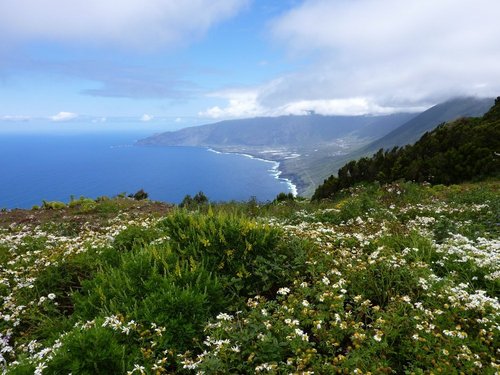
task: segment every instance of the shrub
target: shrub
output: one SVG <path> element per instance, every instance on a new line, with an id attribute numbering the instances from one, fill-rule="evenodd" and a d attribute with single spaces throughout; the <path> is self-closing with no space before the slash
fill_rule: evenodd
<path id="1" fill-rule="evenodd" d="M 180 259 L 167 248 L 159 249 L 151 245 L 135 251 L 122 254 L 117 264 L 104 265 L 101 271 L 91 280 L 85 281 L 82 293 L 75 295 L 75 314 L 84 319 L 90 319 L 95 316 L 107 316 L 118 313 L 123 314 L 129 318 L 142 323 L 154 322 L 167 328 L 159 345 L 164 349 L 170 347 L 187 351 L 194 337 L 198 337 L 203 330 L 204 323 L 216 312 L 228 305 L 224 303 L 223 291 L 216 278 L 203 268 L 203 264 L 197 264 L 193 261 Z"/>
<path id="2" fill-rule="evenodd" d="M 193 197 L 189 196 L 191 195 L 186 195 L 183 199 L 179 206 L 178 207 L 191 209 L 198 208 L 201 206 L 207 205 L 209 202 L 209 200 L 205 194 L 201 191 L 200 191 Z"/>
<path id="3" fill-rule="evenodd" d="M 72 197 L 68 205 L 68 207 L 74 208 L 78 208 L 82 212 L 88 212 L 93 211 L 97 206 L 97 202 L 92 199 L 88 198 L 84 198 L 83 196 L 76 200 Z"/>
<path id="4" fill-rule="evenodd" d="M 274 201 L 277 202 L 283 202 L 290 201 L 294 201 L 295 198 L 293 194 L 291 193 L 286 194 L 288 193 L 280 192 L 276 197 Z"/>
<path id="5" fill-rule="evenodd" d="M 53 374 L 64 374 L 68 373 L 77 374 L 101 374 L 105 375 L 112 374 L 122 374 L 126 373 L 127 368 L 131 367 L 130 358 L 130 346 L 125 342 L 120 342 L 121 337 L 108 329 L 98 326 L 86 330 L 82 330 L 76 329 L 62 340 L 62 347 L 55 354 L 52 359 L 48 362 L 46 372 Z"/>
<path id="6" fill-rule="evenodd" d="M 182 211 L 178 211 L 163 220 L 160 225 L 169 237 L 174 250 L 184 256 L 189 256 L 198 261 L 202 261 L 206 268 L 218 273 L 225 280 L 226 286 L 233 290 L 235 296 L 261 292 L 270 288 L 284 277 L 288 277 L 295 266 L 290 261 L 293 257 L 284 246 L 279 245 L 282 233 L 279 229 L 260 224 L 232 215 L 222 213 L 218 214 L 209 213 L 205 215 L 199 214 L 189 214 Z M 271 273 L 263 271 L 273 269 Z"/>
<path id="7" fill-rule="evenodd" d="M 48 209 L 57 210 L 66 208 L 66 204 L 62 202 L 58 201 L 47 201 L 43 200 L 42 203 L 42 208 L 44 209 Z"/>
<path id="8" fill-rule="evenodd" d="M 134 199 L 137 200 L 144 200 L 148 198 L 148 193 L 146 192 L 142 189 L 140 189 L 134 194 L 130 194 L 129 197 Z"/>
<path id="9" fill-rule="evenodd" d="M 158 237 L 157 233 L 154 229 L 146 228 L 135 226 L 129 226 L 118 234 L 115 238 L 113 243 L 113 247 L 117 250 L 122 251 L 131 251 L 135 246 L 139 247 L 150 242 Z"/>

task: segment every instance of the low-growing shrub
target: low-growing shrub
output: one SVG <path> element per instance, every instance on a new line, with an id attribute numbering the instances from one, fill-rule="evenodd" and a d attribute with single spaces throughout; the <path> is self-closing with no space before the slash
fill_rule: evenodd
<path id="1" fill-rule="evenodd" d="M 158 237 L 158 233 L 154 229 L 150 228 L 146 228 L 135 226 L 129 226 L 118 234 L 115 238 L 113 243 L 113 247 L 117 250 L 122 251 L 129 251 L 136 247 L 140 247 L 149 243 Z"/>
<path id="2" fill-rule="evenodd" d="M 291 193 L 286 193 L 282 192 L 278 194 L 274 200 L 274 202 L 280 203 L 278 202 L 294 201 L 295 198 L 293 194 Z"/>
<path id="3" fill-rule="evenodd" d="M 293 265 L 293 260 L 298 254 L 290 251 L 284 245 L 280 245 L 282 233 L 278 228 L 256 223 L 244 218 L 222 213 L 216 214 L 210 213 L 206 215 L 198 214 L 189 214 L 183 211 L 178 211 L 163 220 L 160 225 L 167 235 L 174 250 L 184 257 L 191 257 L 198 261 L 202 261 L 206 268 L 218 274 L 229 289 L 237 296 L 245 296 L 267 290 L 291 273 L 297 265 Z M 303 248 L 297 251 L 304 251 Z"/>
<path id="4" fill-rule="evenodd" d="M 149 194 L 142 189 L 140 189 L 135 193 L 133 194 L 129 194 L 129 197 L 134 199 L 137 200 L 144 200 L 148 198 Z"/>
<path id="5" fill-rule="evenodd" d="M 57 210 L 66 208 L 66 204 L 62 202 L 56 201 L 47 201 L 43 200 L 42 203 L 42 208 L 44 209 L 48 209 Z"/>
<path id="6" fill-rule="evenodd" d="M 187 350 L 192 343 L 193 338 L 198 338 L 203 329 L 204 323 L 214 314 L 227 306 L 223 289 L 216 278 L 199 263 L 189 260 L 182 260 L 166 247 L 147 246 L 134 252 L 123 253 L 117 265 L 104 265 L 100 272 L 92 279 L 85 282 L 82 293 L 75 295 L 75 312 L 81 319 L 90 319 L 95 316 L 107 316 L 120 313 L 141 323 L 153 322 L 167 328 L 160 344 L 163 349 L 172 348 Z"/>
<path id="7" fill-rule="evenodd" d="M 48 362 L 47 367 L 43 372 L 54 374 L 100 374 L 105 375 L 120 374 L 125 374 L 127 369 L 132 367 L 131 359 L 135 356 L 139 357 L 140 353 L 129 353 L 135 348 L 124 341 L 123 336 L 101 326 L 97 326 L 87 330 L 74 329 L 71 333 L 62 339 L 62 345 Z"/>
<path id="8" fill-rule="evenodd" d="M 68 202 L 68 207 L 73 208 L 77 208 L 82 212 L 88 212 L 92 211 L 97 207 L 97 203 L 94 199 L 86 198 L 82 196 L 78 199 L 74 199 L 74 197 L 71 197 L 69 204 Z"/>
<path id="9" fill-rule="evenodd" d="M 209 200 L 207 196 L 201 191 L 192 197 L 189 194 L 184 197 L 182 201 L 179 205 L 179 207 L 189 209 L 196 209 L 205 206 L 209 204 Z"/>

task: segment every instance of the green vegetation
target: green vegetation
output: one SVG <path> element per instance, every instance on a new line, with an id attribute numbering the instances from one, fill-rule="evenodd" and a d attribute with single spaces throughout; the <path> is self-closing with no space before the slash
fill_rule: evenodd
<path id="1" fill-rule="evenodd" d="M 403 148 L 396 147 L 391 150 L 380 150 L 370 158 L 365 157 L 358 160 L 351 161 L 339 169 L 337 176 L 331 176 L 318 187 L 313 195 L 313 199 L 320 199 L 327 198 L 346 188 L 361 182 L 373 182 L 388 183 L 402 179 L 408 181 L 427 182 L 435 184 L 454 184 L 474 180 L 479 180 L 500 175 L 500 166 L 498 153 L 500 149 L 500 96 L 490 111 L 481 118 L 464 118 L 449 124 L 443 124 L 433 131 L 424 134 L 420 140 L 413 145 L 409 145 Z"/>
<path id="2" fill-rule="evenodd" d="M 130 199 L 131 198 L 133 198 L 136 200 L 143 200 L 148 198 L 148 193 L 146 192 L 142 189 L 138 190 L 135 194 L 129 194 Z"/>
<path id="3" fill-rule="evenodd" d="M 291 193 L 286 194 L 288 193 L 280 192 L 275 199 L 275 202 L 280 202 L 293 201 L 295 198 L 293 194 Z"/>
<path id="4" fill-rule="evenodd" d="M 498 181 L 446 186 L 402 182 L 383 185 L 364 184 L 341 191 L 328 201 L 314 202 L 281 194 L 272 203 L 262 204 L 253 199 L 245 203 L 203 204 L 179 209 L 150 201 L 125 198 L 74 199 L 62 208 L 7 212 L 0 214 L 0 319 L 0 365 L 6 374 L 196 374 L 238 374 L 431 373 L 493 374 L 500 371 L 498 325 L 500 321 L 500 249 L 498 219 L 500 201 Z"/>
<path id="5" fill-rule="evenodd" d="M 209 201 L 208 197 L 201 191 L 192 197 L 190 196 L 192 195 L 186 195 L 183 199 L 179 206 L 182 208 L 195 209 L 208 205 Z"/>
<path id="6" fill-rule="evenodd" d="M 66 207 L 66 206 L 63 202 L 55 201 L 45 201 L 45 199 L 42 203 L 42 208 L 45 209 L 54 209 L 52 210 L 62 209 Z"/>

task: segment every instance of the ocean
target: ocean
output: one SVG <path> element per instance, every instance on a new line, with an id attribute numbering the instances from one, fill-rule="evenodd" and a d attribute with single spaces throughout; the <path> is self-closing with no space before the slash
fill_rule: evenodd
<path id="1" fill-rule="evenodd" d="M 258 201 L 268 201 L 274 199 L 278 193 L 295 191 L 290 182 L 279 178 L 277 163 L 250 158 L 244 155 L 217 153 L 204 148 L 184 147 L 141 147 L 133 145 L 135 141 L 148 135 L 131 133 L 119 134 L 98 133 L 73 135 L 23 134 L 0 134 L 0 208 L 27 208 L 41 204 L 42 200 L 68 202 L 71 196 L 96 198 L 103 195 L 114 196 L 123 192 L 132 193 L 142 189 L 149 193 L 150 199 L 178 203 L 188 194 L 193 195 L 202 190 L 211 201 L 247 200 L 254 196 Z"/>

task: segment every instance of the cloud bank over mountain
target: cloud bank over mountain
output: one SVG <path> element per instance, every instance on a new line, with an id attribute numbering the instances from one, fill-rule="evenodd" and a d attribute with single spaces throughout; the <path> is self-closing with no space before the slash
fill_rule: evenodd
<path id="1" fill-rule="evenodd" d="M 493 0 L 422 0 L 415 2 L 404 2 L 396 0 L 362 0 L 352 1 L 307 0 L 271 21 L 270 32 L 276 44 L 284 46 L 291 59 L 306 59 L 303 67 L 246 91 L 234 89 L 234 95 L 227 95 L 230 91 L 215 93 L 222 97 L 226 95 L 228 102 L 226 107 L 211 108 L 201 113 L 212 117 L 237 116 L 256 113 L 269 115 L 277 111 L 281 114 L 314 111 L 325 114 L 360 113 L 385 113 L 398 108 L 406 109 L 421 108 L 453 96 L 463 95 L 494 96 L 500 92 L 500 45 L 498 41 L 500 26 L 497 16 L 500 12 L 500 3 Z"/>

